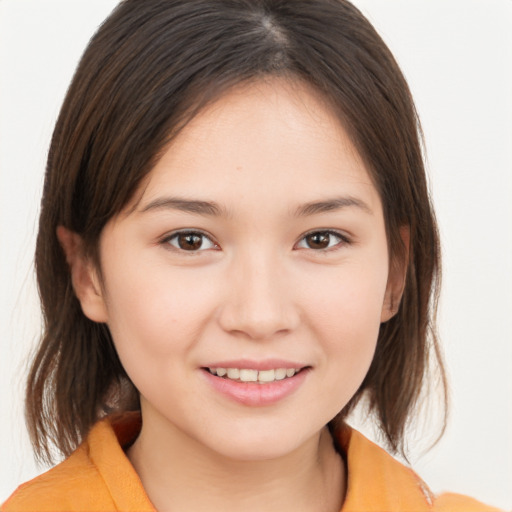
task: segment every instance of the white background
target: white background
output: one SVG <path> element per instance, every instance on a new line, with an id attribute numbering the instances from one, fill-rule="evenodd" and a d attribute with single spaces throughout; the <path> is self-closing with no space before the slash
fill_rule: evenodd
<path id="1" fill-rule="evenodd" d="M 449 427 L 443 440 L 426 455 L 421 453 L 422 442 L 410 447 L 413 467 L 435 491 L 448 490 L 465 493 L 508 510 L 512 506 L 512 0 L 356 0 L 356 4 L 369 17 L 397 57 L 410 84 L 422 120 L 427 142 L 430 179 L 441 231 L 444 254 L 444 278 L 440 317 L 440 327 L 450 380 L 453 406 Z M 37 337 L 40 322 L 32 265 L 38 211 L 46 154 L 53 125 L 75 66 L 90 36 L 117 2 L 112 0 L 0 0 L 0 394 L 2 417 L 0 424 L 0 502 L 21 482 L 42 471 L 34 466 L 22 418 L 22 390 L 28 354 Z"/>

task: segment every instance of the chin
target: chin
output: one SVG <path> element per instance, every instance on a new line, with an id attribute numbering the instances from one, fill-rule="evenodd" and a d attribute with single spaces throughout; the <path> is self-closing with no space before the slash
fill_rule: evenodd
<path id="1" fill-rule="evenodd" d="M 290 444 L 289 446 L 282 443 L 275 442 L 271 444 L 263 443 L 248 443 L 241 442 L 239 443 L 234 443 L 224 447 L 216 446 L 216 450 L 218 453 L 226 458 L 242 462 L 249 462 L 266 461 L 279 459 L 288 455 L 298 448 L 298 446 Z"/>
<path id="2" fill-rule="evenodd" d="M 228 437 L 225 432 L 218 436 L 209 439 L 208 443 L 213 451 L 226 458 L 238 461 L 266 461 L 280 458 L 291 454 L 302 447 L 306 443 L 313 438 L 319 432 L 314 432 L 309 435 L 284 429 L 282 429 L 277 426 L 268 431 L 262 431 L 255 427 L 249 431 L 246 426 L 244 431 L 238 432 L 232 430 Z"/>

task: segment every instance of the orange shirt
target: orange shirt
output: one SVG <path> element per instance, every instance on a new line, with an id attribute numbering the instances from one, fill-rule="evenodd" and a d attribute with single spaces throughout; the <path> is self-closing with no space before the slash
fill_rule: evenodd
<path id="1" fill-rule="evenodd" d="M 81 446 L 67 459 L 45 473 L 20 486 L 1 507 L 1 511 L 42 511 L 133 511 L 142 512 L 155 510 L 147 495 L 137 474 L 125 454 L 122 447 L 128 445 L 140 432 L 141 422 L 139 413 L 128 413 L 123 415 L 110 417 L 97 423 Z M 341 512 L 421 512 L 425 511 L 448 512 L 491 512 L 499 510 L 467 497 L 453 494 L 446 494 L 436 498 L 414 472 L 394 459 L 382 449 L 368 440 L 355 430 L 347 428 L 340 435 L 338 440 L 347 457 L 348 477 L 347 495 Z"/>

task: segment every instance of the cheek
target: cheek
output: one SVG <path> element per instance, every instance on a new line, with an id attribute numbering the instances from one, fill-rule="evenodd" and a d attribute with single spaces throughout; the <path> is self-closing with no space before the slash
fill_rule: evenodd
<path id="1" fill-rule="evenodd" d="M 386 290 L 387 276 L 387 263 L 377 258 L 368 258 L 368 261 L 357 260 L 347 261 L 338 268 L 319 268 L 307 274 L 307 281 L 303 279 L 302 294 L 311 318 L 317 318 L 316 323 L 331 331 L 341 330 L 347 332 L 369 329 L 375 331 L 380 326 L 380 318 Z"/>
<path id="2" fill-rule="evenodd" d="M 212 299 L 206 292 L 209 288 L 194 286 L 186 272 L 176 272 L 171 275 L 163 270 L 154 268 L 133 274 L 129 280 L 122 277 L 122 273 L 116 275 L 117 279 L 109 284 L 115 295 L 110 296 L 109 325 L 113 340 L 122 365 L 131 380 L 142 395 L 165 408 L 172 402 L 177 411 L 181 403 L 175 401 L 175 397 L 184 396 L 190 392 L 186 385 L 189 370 L 193 369 L 196 347 L 200 345 L 200 337 L 203 325 L 212 310 Z M 173 393 L 168 392 L 172 387 Z"/>
<path id="3" fill-rule="evenodd" d="M 174 354 L 193 347 L 212 307 L 214 296 L 212 289 L 206 286 L 197 286 L 202 282 L 209 282 L 203 278 L 199 280 L 186 271 L 172 272 L 164 266 L 150 265 L 131 271 L 120 269 L 110 274 L 111 278 L 107 288 L 113 292 L 108 295 L 107 305 L 110 329 L 119 354 L 127 352 L 127 355 L 157 359 L 167 354 Z"/>
<path id="4" fill-rule="evenodd" d="M 316 339 L 321 340 L 321 351 L 320 358 L 329 370 L 330 386 L 341 390 L 340 397 L 344 396 L 342 407 L 357 389 L 366 375 L 373 358 L 378 337 L 382 307 L 386 290 L 387 274 L 386 262 L 376 261 L 371 265 L 354 261 L 335 271 L 320 271 L 310 278 L 318 286 L 306 286 L 309 290 L 309 299 L 307 303 L 307 315 L 309 327 L 313 332 Z"/>
<path id="5" fill-rule="evenodd" d="M 345 382 L 354 378 L 362 380 L 368 369 L 374 354 L 380 326 L 380 311 L 379 302 L 372 296 L 373 308 L 371 302 L 364 299 L 361 289 L 359 294 L 355 295 L 346 290 L 342 290 L 329 302 L 317 302 L 315 308 L 311 310 L 311 318 L 315 318 L 313 326 L 317 339 L 322 340 L 323 356 L 331 361 L 336 368 L 340 370 L 340 376 Z"/>

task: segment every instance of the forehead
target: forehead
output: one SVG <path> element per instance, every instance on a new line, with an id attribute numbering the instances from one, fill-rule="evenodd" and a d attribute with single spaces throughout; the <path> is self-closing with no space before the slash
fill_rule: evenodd
<path id="1" fill-rule="evenodd" d="M 193 196 L 214 197 L 233 206 L 240 203 L 257 205 L 260 210 L 272 203 L 284 208 L 322 196 L 340 194 L 362 195 L 371 208 L 379 207 L 380 202 L 367 169 L 332 107 L 311 87 L 301 82 L 292 82 L 277 78 L 237 85 L 194 117 L 166 148 L 158 162 L 149 174 L 138 202 L 146 204 L 165 192 Z"/>

